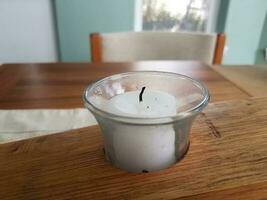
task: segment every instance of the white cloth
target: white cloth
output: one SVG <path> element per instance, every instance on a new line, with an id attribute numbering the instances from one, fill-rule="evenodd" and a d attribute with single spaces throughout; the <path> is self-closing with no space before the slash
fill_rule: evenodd
<path id="1" fill-rule="evenodd" d="M 217 34 L 198 33 L 184 32 L 158 32 L 149 31 L 147 32 L 133 32 L 111 33 L 101 34 L 102 42 L 102 51 L 103 53 L 102 58 L 104 62 L 118 62 L 148 60 L 195 60 L 211 64 L 213 59 L 217 36 Z"/>
<path id="2" fill-rule="evenodd" d="M 97 123 L 93 115 L 86 109 L 79 108 L 77 109 L 43 109 L 9 110 L 0 110 L 0 143 L 4 143 L 27 138 L 59 132 L 94 125 L 98 124 Z"/>

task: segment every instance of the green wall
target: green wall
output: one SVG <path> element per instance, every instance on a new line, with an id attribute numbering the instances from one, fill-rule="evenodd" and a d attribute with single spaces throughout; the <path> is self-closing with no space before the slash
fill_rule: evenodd
<path id="1" fill-rule="evenodd" d="M 221 0 L 220 5 L 218 16 L 217 22 L 217 26 L 216 28 L 218 33 L 221 33 L 225 31 L 225 26 L 228 12 L 229 8 L 229 4 L 230 0 Z"/>
<path id="2" fill-rule="evenodd" d="M 266 18 L 267 2 L 266 0 L 226 0 L 222 0 L 221 11 L 219 14 L 219 18 L 217 28 L 219 32 L 225 32 L 227 36 L 227 44 L 228 49 L 224 56 L 223 64 L 244 64 L 267 63 L 264 59 L 263 49 L 267 48 L 267 42 L 266 38 L 267 30 Z M 221 18 L 223 16 L 223 12 L 225 16 Z"/>
<path id="3" fill-rule="evenodd" d="M 83 61 L 87 62 L 90 61 L 89 38 L 89 34 L 93 32 L 105 32 L 128 31 L 134 30 L 134 14 L 135 0 L 65 0 L 55 0 L 55 8 L 59 42 L 60 60 L 64 62 L 79 61 Z"/>
<path id="4" fill-rule="evenodd" d="M 255 62 L 257 64 L 267 64 L 267 61 L 265 59 L 264 53 L 263 53 L 267 47 L 267 14 L 266 12 L 264 24 L 262 29 L 259 41 L 258 48 L 256 53 L 256 57 Z"/>
<path id="5" fill-rule="evenodd" d="M 93 32 L 106 32 L 129 31 L 134 30 L 134 16 L 135 0 L 55 0 L 56 17 L 59 42 L 60 60 L 64 62 L 75 61 L 90 61 L 89 38 L 89 34 Z M 220 10 L 217 27 L 217 32 L 225 32 L 227 36 L 227 44 L 228 50 L 224 56 L 223 64 L 252 64 L 267 63 L 264 59 L 264 55 L 263 51 L 267 46 L 267 19 L 266 15 L 267 5 L 267 0 L 221 0 Z"/>

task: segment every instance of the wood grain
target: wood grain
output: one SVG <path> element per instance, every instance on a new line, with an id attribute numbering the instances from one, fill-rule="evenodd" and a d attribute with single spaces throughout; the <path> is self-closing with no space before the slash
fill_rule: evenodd
<path id="1" fill-rule="evenodd" d="M 225 200 L 225 199 L 230 200 L 238 200 L 236 199 L 245 200 L 257 200 L 267 199 L 267 182 L 265 181 L 266 182 L 261 182 L 259 183 L 241 186 L 224 190 L 218 191 L 209 192 L 196 195 L 178 198 L 180 200 L 204 200 L 208 199 Z"/>
<path id="2" fill-rule="evenodd" d="M 90 43 L 91 55 L 91 59 L 93 63 L 97 63 L 102 62 L 102 46 L 101 48 L 102 43 L 102 39 L 100 34 L 98 33 L 91 33 L 89 39 Z"/>
<path id="3" fill-rule="evenodd" d="M 223 33 L 219 33 L 217 36 L 217 38 L 215 50 L 213 62 L 213 64 L 222 64 L 223 57 L 224 53 L 225 44 L 226 40 L 226 35 Z"/>
<path id="4" fill-rule="evenodd" d="M 267 65 L 235 65 L 231 66 L 213 66 L 212 68 L 219 73 L 236 85 L 244 91 L 248 93 L 249 95 L 254 96 L 262 97 L 267 96 Z"/>
<path id="5" fill-rule="evenodd" d="M 241 99 L 250 96 L 242 90 L 209 67 L 198 62 L 183 61 L 145 61 L 147 62 L 125 63 L 104 63 L 100 64 L 78 63 L 65 63 L 43 64 L 5 64 L 0 67 L 0 83 L 1 87 L 0 98 L 0 109 L 31 108 L 72 108 L 83 107 L 82 94 L 86 86 L 99 79 L 110 75 L 123 72 L 139 70 L 153 70 L 174 72 L 190 76 L 194 78 L 202 81 L 208 86 L 211 96 L 211 102 L 224 100 Z"/>
<path id="6" fill-rule="evenodd" d="M 139 174 L 128 173 L 112 167 L 104 158 L 102 150 L 102 143 L 100 129 L 96 126 L 83 129 L 6 144 L 0 146 L 0 193 L 1 199 L 180 199 L 228 199 L 241 199 L 250 200 L 267 198 L 267 150 L 266 146 L 267 136 L 267 98 L 253 98 L 249 99 L 211 103 L 196 120 L 192 128 L 190 149 L 187 155 L 182 161 L 167 169 L 159 172 Z"/>

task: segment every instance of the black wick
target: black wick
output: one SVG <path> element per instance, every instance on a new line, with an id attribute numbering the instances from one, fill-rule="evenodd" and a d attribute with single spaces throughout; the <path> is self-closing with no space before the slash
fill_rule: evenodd
<path id="1" fill-rule="evenodd" d="M 143 100 L 142 96 L 146 87 L 142 87 L 142 89 L 139 95 L 139 102 L 142 102 Z"/>

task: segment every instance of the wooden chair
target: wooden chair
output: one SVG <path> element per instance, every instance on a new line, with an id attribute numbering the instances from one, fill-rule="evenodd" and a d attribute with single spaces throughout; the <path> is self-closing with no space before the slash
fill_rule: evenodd
<path id="1" fill-rule="evenodd" d="M 208 64 L 221 64 L 223 56 L 223 52 L 225 43 L 225 34 L 222 33 L 216 34 L 196 33 L 182 32 L 126 32 L 124 33 L 105 33 L 107 34 L 94 33 L 90 34 L 91 50 L 91 58 L 93 63 L 106 62 L 126 62 L 148 60 L 195 60 L 207 63 Z"/>

